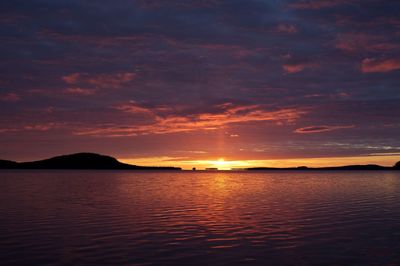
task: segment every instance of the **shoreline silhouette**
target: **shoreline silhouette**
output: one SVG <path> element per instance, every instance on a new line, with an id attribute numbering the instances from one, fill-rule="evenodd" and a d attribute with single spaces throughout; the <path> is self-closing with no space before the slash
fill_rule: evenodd
<path id="1" fill-rule="evenodd" d="M 27 162 L 18 162 L 7 160 L 0 160 L 0 169 L 49 169 L 92 170 L 170 170 L 181 171 L 182 167 L 147 166 L 141 166 L 128 164 L 119 162 L 116 158 L 110 156 L 93 153 L 78 153 L 58 156 L 47 159 Z M 309 167 L 305 166 L 293 167 L 285 167 L 281 168 L 277 167 L 258 167 L 242 168 L 239 170 L 250 171 L 266 171 L 287 170 L 294 171 L 333 170 L 400 170 L 400 161 L 391 167 L 383 166 L 374 164 L 358 165 L 333 166 L 331 167 Z"/>
<path id="2" fill-rule="evenodd" d="M 110 156 L 93 153 L 74 153 L 76 154 L 63 155 L 54 157 L 47 159 L 28 162 L 17 162 L 6 160 L 0 160 L 0 169 L 52 169 L 91 170 L 178 170 L 176 171 L 183 170 L 179 167 L 168 167 L 146 166 L 140 166 L 122 163 L 117 160 L 117 159 Z"/>
<path id="3" fill-rule="evenodd" d="M 400 170 L 400 166 L 398 165 L 400 162 L 399 162 L 392 167 L 390 167 L 382 166 L 374 164 L 360 165 L 349 165 L 341 166 L 319 167 L 309 167 L 305 166 L 295 167 L 281 168 L 263 167 L 259 167 L 247 168 L 246 170 L 252 171 L 267 170 L 299 170 L 304 171 L 304 170 L 308 171 L 317 170 L 330 170 L 328 171 L 337 170 Z"/>

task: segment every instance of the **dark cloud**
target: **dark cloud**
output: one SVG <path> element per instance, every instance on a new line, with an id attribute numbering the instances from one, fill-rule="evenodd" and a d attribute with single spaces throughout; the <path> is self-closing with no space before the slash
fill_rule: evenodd
<path id="1" fill-rule="evenodd" d="M 87 148 L 98 147 L 103 143 L 113 153 L 122 153 L 110 143 L 124 143 L 141 154 L 157 155 L 161 148 L 144 149 L 151 141 L 167 147 L 172 142 L 184 149 L 199 150 L 212 146 L 208 141 L 227 136 L 232 145 L 224 149 L 208 148 L 214 153 L 236 153 L 244 149 L 249 157 L 266 156 L 301 156 L 305 149 L 317 155 L 358 155 L 370 150 L 360 143 L 373 143 L 374 152 L 387 151 L 384 147 L 399 147 L 400 84 L 399 71 L 400 22 L 397 12 L 400 6 L 396 1 L 358 0 L 308 1 L 298 0 L 272 1 L 261 0 L 233 1 L 215 0 L 150 0 L 88 1 L 74 0 L 13 0 L 0 3 L 0 49 L 0 112 L 1 134 L 4 140 L 24 143 L 31 139 L 43 146 L 47 143 L 68 142 L 69 146 L 59 145 L 60 152 L 81 146 L 82 142 L 92 143 Z M 0 153 L 18 155 L 17 148 L 7 144 Z M 343 143 L 347 145 L 330 145 L 328 149 L 316 149 L 327 143 Z M 185 143 L 171 140 L 168 135 L 178 135 Z M 344 130 L 344 126 L 355 126 Z M 110 135 L 118 138 L 108 139 Z"/>
<path id="2" fill-rule="evenodd" d="M 355 127 L 353 125 L 345 126 L 327 126 L 323 125 L 325 126 L 312 126 L 300 128 L 296 129 L 295 132 L 298 133 L 304 134 L 317 133 L 326 132 L 341 129 L 351 128 Z"/>

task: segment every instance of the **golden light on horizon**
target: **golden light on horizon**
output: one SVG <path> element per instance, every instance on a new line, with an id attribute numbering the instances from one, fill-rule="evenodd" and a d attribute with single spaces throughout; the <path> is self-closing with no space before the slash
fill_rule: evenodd
<path id="1" fill-rule="evenodd" d="M 218 159 L 219 160 L 213 162 L 213 163 L 217 169 L 218 168 L 220 170 L 228 170 L 231 168 L 227 168 L 227 166 L 229 163 L 230 162 L 226 162 L 224 158 L 222 158 Z"/>
<path id="2" fill-rule="evenodd" d="M 224 158 L 220 158 L 217 160 L 206 160 L 192 161 L 194 162 L 198 165 L 204 166 L 206 168 L 216 168 L 219 170 L 231 170 L 235 168 L 241 168 L 252 167 L 252 165 L 250 161 L 244 160 L 225 160 Z"/>
<path id="3" fill-rule="evenodd" d="M 382 155 L 378 156 L 365 156 L 343 157 L 310 158 L 287 159 L 241 160 L 227 160 L 226 158 L 222 157 L 213 160 L 201 159 L 187 160 L 177 157 L 170 157 L 166 156 L 162 157 L 157 157 L 135 158 L 119 159 L 121 162 L 138 165 L 149 166 L 173 166 L 180 167 L 185 170 L 190 170 L 194 167 L 198 170 L 202 170 L 206 168 L 217 168 L 220 170 L 230 170 L 234 168 L 265 167 L 289 167 L 306 166 L 313 167 L 338 166 L 356 164 L 377 164 L 385 166 L 393 166 L 398 161 L 400 161 L 400 155 Z"/>

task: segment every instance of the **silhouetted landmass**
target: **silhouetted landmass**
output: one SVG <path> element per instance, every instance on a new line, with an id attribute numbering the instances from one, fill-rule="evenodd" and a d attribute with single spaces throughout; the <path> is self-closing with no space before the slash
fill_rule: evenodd
<path id="1" fill-rule="evenodd" d="M 3 169 L 13 169 L 17 167 L 18 163 L 13 161 L 5 160 L 0 160 L 0 168 Z"/>
<path id="2" fill-rule="evenodd" d="M 263 167 L 247 168 L 247 170 L 400 170 L 400 162 L 398 162 L 392 167 L 386 167 L 378 165 L 373 164 L 363 165 L 350 165 L 346 166 L 328 167 L 312 168 L 304 166 L 287 168 L 279 168 Z"/>
<path id="3" fill-rule="evenodd" d="M 78 153 L 74 154 L 58 156 L 43 160 L 28 162 L 17 162 L 6 160 L 0 160 L 0 169 L 75 169 L 124 170 L 182 170 L 178 167 L 153 167 L 132 165 L 119 162 L 118 160 L 112 157 L 93 153 Z M 304 166 L 284 168 L 262 167 L 245 168 L 240 170 L 247 170 L 254 171 L 261 170 L 265 171 L 270 170 L 307 170 L 305 171 L 314 170 L 400 170 L 400 162 L 398 162 L 392 167 L 386 167 L 374 164 L 362 165 L 353 165 L 333 167 L 328 167 L 312 168 Z M 216 168 L 210 168 L 206 170 L 216 170 Z"/>
<path id="4" fill-rule="evenodd" d="M 0 160 L 0 169 L 93 169 L 116 170 L 181 170 L 181 168 L 173 167 L 155 167 L 139 166 L 122 163 L 116 159 L 112 157 L 93 153 L 75 153 L 77 154 L 65 155 L 59 156 L 48 159 L 30 162 L 21 162 L 21 163 L 10 161 L 4 160 Z"/>

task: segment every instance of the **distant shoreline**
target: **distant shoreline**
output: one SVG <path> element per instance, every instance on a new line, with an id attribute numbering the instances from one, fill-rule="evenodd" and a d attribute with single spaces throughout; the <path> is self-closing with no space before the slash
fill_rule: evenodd
<path id="1" fill-rule="evenodd" d="M 153 170 L 182 171 L 182 168 L 178 167 L 138 166 L 119 162 L 118 160 L 110 156 L 103 155 L 92 153 L 74 153 L 76 154 L 63 155 L 37 161 L 27 162 L 18 162 L 6 160 L 0 160 L 0 169 L 29 170 L 137 170 Z M 192 172 L 199 171 L 205 172 L 222 171 L 336 171 L 340 170 L 359 171 L 375 171 L 400 170 L 400 162 L 398 162 L 392 167 L 387 167 L 374 164 L 360 165 L 353 165 L 329 167 L 310 167 L 304 166 L 284 168 L 264 167 L 255 167 L 226 170 L 220 170 L 213 168 L 202 170 L 183 170 Z"/>
<path id="2" fill-rule="evenodd" d="M 280 171 L 284 170 L 289 171 L 338 171 L 342 170 L 355 171 L 361 171 L 359 170 L 368 171 L 373 171 L 400 170 L 400 166 L 399 168 L 396 163 L 396 165 L 392 167 L 388 167 L 377 165 L 371 164 L 369 164 L 365 165 L 348 165 L 344 166 L 328 167 L 309 167 L 301 166 L 303 167 L 283 168 L 278 168 L 260 167 L 248 168 L 245 170 L 250 171 L 262 171 L 275 170 Z"/>

